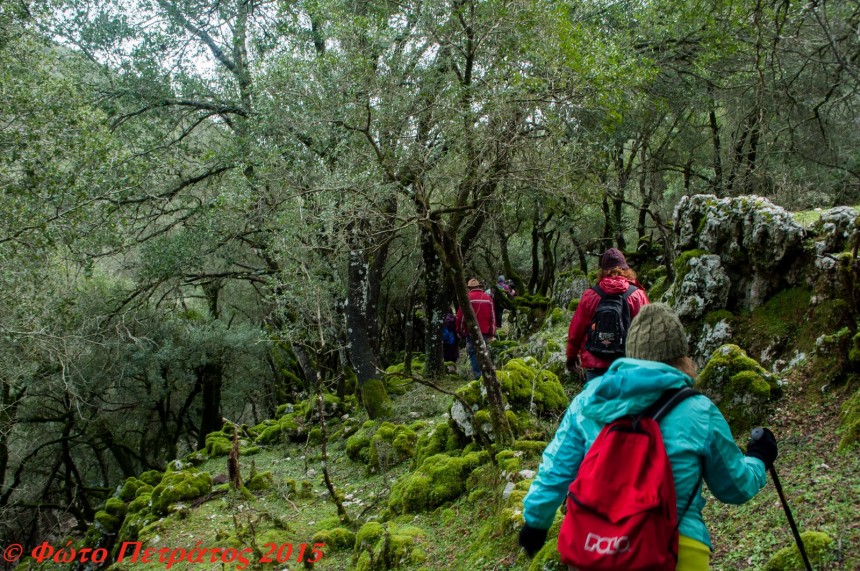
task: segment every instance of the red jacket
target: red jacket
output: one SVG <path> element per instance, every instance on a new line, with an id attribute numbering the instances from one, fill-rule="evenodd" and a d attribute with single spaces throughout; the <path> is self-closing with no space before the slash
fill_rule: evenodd
<path id="1" fill-rule="evenodd" d="M 489 336 L 495 336 L 495 317 L 493 307 L 493 300 L 491 296 L 479 289 L 473 289 L 469 291 L 469 298 L 482 333 Z M 456 331 L 461 338 L 465 338 L 467 334 L 466 326 L 463 313 L 462 308 L 458 308 L 455 319 Z"/>
<path id="2" fill-rule="evenodd" d="M 581 366 L 586 369 L 599 369 L 608 368 L 611 362 L 603 360 L 592 354 L 584 348 L 587 339 L 586 334 L 592 318 L 600 301 L 600 296 L 590 287 L 583 294 L 575 312 L 569 327 L 567 349 L 566 354 L 568 359 L 581 355 Z M 649 303 L 645 290 L 636 282 L 632 282 L 621 276 L 611 276 L 603 279 L 598 283 L 604 293 L 613 295 L 625 293 L 631 283 L 638 288 L 627 299 L 630 311 L 631 320 L 637 315 L 641 307 Z"/>

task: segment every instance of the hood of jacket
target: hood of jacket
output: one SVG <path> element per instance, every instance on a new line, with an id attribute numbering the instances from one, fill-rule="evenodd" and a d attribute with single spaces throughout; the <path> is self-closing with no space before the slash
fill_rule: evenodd
<path id="1" fill-rule="evenodd" d="M 598 284 L 602 291 L 607 294 L 613 295 L 622 294 L 627 291 L 632 282 L 631 282 L 626 278 L 622 276 L 609 276 L 611 277 L 606 277 L 600 280 Z"/>
<path id="2" fill-rule="evenodd" d="M 629 358 L 620 358 L 613 362 L 605 374 L 588 383 L 579 397 L 582 405 L 582 415 L 602 424 L 610 422 L 626 415 L 639 414 L 659 398 L 664 390 L 692 386 L 692 379 L 677 369 L 663 363 Z"/>

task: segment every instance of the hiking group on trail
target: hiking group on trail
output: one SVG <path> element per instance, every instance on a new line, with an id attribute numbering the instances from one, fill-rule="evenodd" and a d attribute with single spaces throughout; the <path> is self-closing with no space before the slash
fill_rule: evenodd
<path id="1" fill-rule="evenodd" d="M 569 326 L 566 367 L 572 371 L 585 368 L 586 385 L 570 404 L 551 442 L 545 449 L 538 472 L 523 502 L 524 524 L 519 533 L 519 543 L 531 557 L 543 547 L 559 506 L 566 500 L 567 511 L 559 533 L 558 549 L 563 563 L 578 571 L 616 570 L 707 571 L 712 543 L 701 514 L 705 501 L 701 494 L 703 480 L 718 500 L 736 505 L 748 501 L 765 485 L 767 472 L 777 457 L 776 437 L 768 429 L 759 429 L 760 438 L 750 443 L 745 454 L 735 443 L 727 422 L 712 400 L 691 389 L 698 369 L 690 356 L 686 332 L 677 316 L 667 304 L 651 304 L 621 252 L 611 247 L 601 258 L 597 284 L 584 293 Z"/>
<path id="2" fill-rule="evenodd" d="M 650 304 L 645 290 L 619 250 L 611 247 L 601 255 L 596 284 L 584 292 L 569 325 L 565 365 L 572 374 L 584 371 L 585 387 L 571 402 L 553 438 L 544 451 L 539 469 L 523 501 L 523 523 L 518 542 L 531 557 L 543 547 L 560 505 L 565 501 L 567 508 L 558 536 L 558 553 L 572 571 L 708 571 L 712 543 L 703 518 L 703 481 L 718 500 L 736 505 L 748 501 L 766 484 L 767 471 L 772 468 L 778 452 L 775 435 L 769 430 L 758 428 L 745 453 L 736 445 L 726 419 L 710 399 L 691 388 L 697 373 L 682 322 L 669 306 L 661 303 Z M 468 280 L 469 298 L 485 343 L 492 340 L 501 321 L 493 295 L 484 291 L 478 278 Z M 481 377 L 475 345 L 468 336 L 461 307 L 454 318 L 457 335 L 466 339 L 473 377 Z M 494 294 L 516 295 L 503 287 L 505 276 L 499 276 Z"/>

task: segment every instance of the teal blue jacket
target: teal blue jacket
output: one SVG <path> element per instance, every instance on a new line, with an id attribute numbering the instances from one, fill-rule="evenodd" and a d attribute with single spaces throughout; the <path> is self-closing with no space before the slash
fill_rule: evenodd
<path id="1" fill-rule="evenodd" d="M 625 358 L 615 361 L 604 375 L 589 382 L 581 393 L 571 402 L 554 437 L 545 450 L 539 470 L 524 500 L 524 520 L 530 526 L 545 530 L 551 526 L 558 508 L 565 499 L 569 484 L 575 479 L 583 457 L 605 424 L 625 415 L 640 413 L 658 398 L 664 390 L 692 385 L 692 379 L 678 370 L 663 363 Z M 660 424 L 666 450 L 671 462 L 676 490 L 679 518 L 701 476 L 716 498 L 726 503 L 739 504 L 748 501 L 766 484 L 766 468 L 761 460 L 744 456 L 734 441 L 727 422 L 712 401 L 702 394 L 684 400 L 662 420 Z M 709 536 L 701 514 L 705 501 L 698 491 L 695 498 L 679 523 L 681 534 L 711 546 Z"/>

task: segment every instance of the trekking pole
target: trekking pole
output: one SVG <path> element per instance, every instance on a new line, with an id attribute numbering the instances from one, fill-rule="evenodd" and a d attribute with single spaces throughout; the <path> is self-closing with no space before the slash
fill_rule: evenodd
<path id="1" fill-rule="evenodd" d="M 781 484 L 774 465 L 771 465 L 769 469 L 775 487 L 779 496 L 788 520 L 801 556 L 808 571 L 813 571 L 811 564 L 806 553 L 804 545 L 797 527 L 783 492 Z M 762 428 L 754 428 L 751 434 L 751 441 L 754 442 L 758 440 L 763 436 L 764 432 Z"/>

